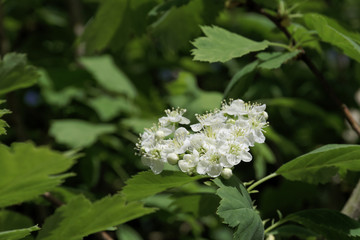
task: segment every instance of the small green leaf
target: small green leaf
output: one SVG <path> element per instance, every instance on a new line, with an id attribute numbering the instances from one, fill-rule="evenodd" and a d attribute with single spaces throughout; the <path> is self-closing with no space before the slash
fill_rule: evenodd
<path id="1" fill-rule="evenodd" d="M 15 240 L 22 239 L 29 235 L 30 235 L 31 232 L 40 230 L 40 228 L 36 225 L 28 228 L 18 229 L 6 231 L 0 232 L 0 240 Z"/>
<path id="2" fill-rule="evenodd" d="M 297 180 L 315 184 L 328 182 L 337 172 L 346 172 L 347 170 L 356 171 L 360 171 L 360 145 L 348 145 L 334 144 L 332 145 L 326 145 L 318 149 L 301 156 L 281 166 L 276 172 L 278 174 L 290 180 Z"/>
<path id="3" fill-rule="evenodd" d="M 90 234 L 103 231 L 109 228 L 126 222 L 150 213 L 156 210 L 152 208 L 144 208 L 141 202 L 134 202 L 126 203 L 124 197 L 119 194 L 105 197 L 93 203 L 92 203 L 82 195 L 72 199 L 69 203 L 58 208 L 53 215 L 46 219 L 42 229 L 39 233 L 37 240 L 78 240 Z"/>
<path id="4" fill-rule="evenodd" d="M 30 143 L 14 143 L 11 148 L 4 145 L 0 145 L 0 208 L 16 204 L 30 200 L 47 191 L 49 191 L 63 182 L 64 178 L 68 177 L 73 174 L 59 174 L 70 168 L 74 163 L 74 157 L 67 157 L 62 154 L 51 150 L 45 147 L 36 147 Z"/>
<path id="5" fill-rule="evenodd" d="M 261 218 L 252 205 L 251 199 L 247 191 L 242 184 L 241 182 L 234 178 L 229 179 L 232 181 L 226 181 L 226 185 L 218 178 L 212 181 L 218 186 L 217 194 L 221 199 L 217 212 L 218 215 L 223 218 L 225 223 L 232 227 L 236 227 L 237 228 L 234 234 L 234 239 L 260 240 L 264 240 L 264 227 Z"/>
<path id="6" fill-rule="evenodd" d="M 187 183 L 198 180 L 204 178 L 208 178 L 205 176 L 199 175 L 191 177 L 181 172 L 164 171 L 160 174 L 156 175 L 150 171 L 141 172 L 130 179 L 126 182 L 127 184 L 122 191 L 128 201 L 139 200 L 156 194 L 166 190 L 170 188 L 179 187 Z"/>
<path id="7" fill-rule="evenodd" d="M 0 60 L 0 94 L 4 94 L 20 88 L 25 88 L 35 84 L 39 77 L 39 75 L 35 67 L 27 64 L 26 54 L 10 53 L 6 54 L 2 60 Z"/>
<path id="8" fill-rule="evenodd" d="M 5 134 L 6 134 L 6 130 L 5 127 L 9 127 L 7 123 L 4 120 L 0 119 L 0 131 L 0 135 Z M 11 113 L 12 112 L 6 109 L 0 109 L 0 118 L 4 115 L 7 114 Z M 5 102 L 4 100 L 0 100 L 0 104 L 1 104 Z"/>
<path id="9" fill-rule="evenodd" d="M 136 89 L 132 83 L 127 77 L 115 64 L 111 56 L 107 55 L 101 55 L 103 56 L 89 57 L 85 57 L 81 58 L 81 62 L 89 72 L 93 74 L 94 78 L 98 81 L 99 84 L 107 90 L 113 92 L 123 94 L 131 98 L 135 97 L 137 93 Z"/>
<path id="10" fill-rule="evenodd" d="M 350 57 L 359 62 L 360 62 L 360 54 L 359 37 L 354 33 L 350 34 L 350 32 L 339 25 L 336 21 L 332 19 L 319 14 L 306 14 L 304 18 L 307 26 L 311 29 L 316 30 L 318 34 L 322 41 L 329 43 L 343 50 L 344 54 Z M 355 40 L 351 37 L 357 37 Z"/>
<path id="11" fill-rule="evenodd" d="M 289 215 L 280 221 L 283 222 L 294 222 L 300 224 L 304 226 L 308 229 L 316 233 L 323 235 L 326 239 L 331 240 L 347 240 L 358 239 L 360 236 L 360 223 L 341 213 L 333 210 L 327 209 L 313 209 L 311 210 L 306 210 L 294 213 Z"/>
<path id="12" fill-rule="evenodd" d="M 226 88 L 224 92 L 224 98 L 227 96 L 230 91 L 241 79 L 249 74 L 255 70 L 259 63 L 259 61 L 255 61 L 249 64 L 244 67 L 233 76 Z"/>
<path id="13" fill-rule="evenodd" d="M 58 143 L 64 144 L 70 147 L 75 148 L 87 147 L 95 143 L 97 139 L 100 135 L 112 133 L 116 131 L 116 126 L 109 124 L 95 124 L 80 120 L 72 119 L 68 119 L 66 120 L 57 120 L 53 122 L 49 131 L 49 134 L 55 138 Z"/>
<path id="14" fill-rule="evenodd" d="M 194 55 L 194 60 L 212 62 L 225 62 L 231 59 L 235 58 L 240 57 L 249 53 L 266 49 L 269 45 L 269 42 L 265 40 L 261 42 L 257 42 L 246 38 L 216 26 L 211 27 L 207 26 L 203 26 L 202 29 L 206 36 L 195 39 L 193 45 L 197 48 L 192 50 L 192 54 Z"/>
<path id="15" fill-rule="evenodd" d="M 17 212 L 4 209 L 0 211 L 0 231 L 7 231 L 16 229 L 21 228 L 26 228 L 30 227 L 34 225 L 32 219 L 28 217 Z"/>
<path id="16" fill-rule="evenodd" d="M 259 68 L 268 69 L 274 69 L 278 68 L 283 64 L 295 57 L 302 51 L 299 50 L 295 50 L 291 52 L 284 52 L 286 53 L 279 52 L 269 53 L 263 52 L 265 53 L 260 53 L 256 56 L 260 59 L 264 61 L 258 65 Z"/>

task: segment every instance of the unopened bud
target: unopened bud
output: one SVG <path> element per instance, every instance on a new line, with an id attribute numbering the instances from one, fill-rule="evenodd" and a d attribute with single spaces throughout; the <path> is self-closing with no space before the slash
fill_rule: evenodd
<path id="1" fill-rule="evenodd" d="M 156 130 L 155 137 L 158 139 L 162 139 L 166 136 L 165 135 L 164 131 L 160 130 L 158 130 L 157 132 Z"/>
<path id="2" fill-rule="evenodd" d="M 176 163 L 180 160 L 179 159 L 178 155 L 174 153 L 171 153 L 167 155 L 167 159 L 168 163 L 173 165 L 178 164 Z"/>
<path id="3" fill-rule="evenodd" d="M 221 171 L 221 175 L 224 179 L 228 179 L 231 178 L 233 174 L 231 169 L 229 168 L 223 168 L 222 173 Z"/>

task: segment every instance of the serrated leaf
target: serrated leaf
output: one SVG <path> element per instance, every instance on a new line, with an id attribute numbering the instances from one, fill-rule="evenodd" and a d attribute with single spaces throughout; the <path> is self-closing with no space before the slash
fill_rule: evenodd
<path id="1" fill-rule="evenodd" d="M 255 61 L 245 66 L 233 76 L 226 88 L 224 92 L 224 98 L 225 98 L 233 87 L 242 79 L 249 74 L 255 70 L 259 63 L 259 61 Z"/>
<path id="2" fill-rule="evenodd" d="M 6 134 L 6 130 L 5 127 L 9 127 L 9 126 L 4 120 L 0 119 L 0 131 L 0 135 L 5 134 Z M 6 109 L 0 109 L 0 118 L 4 115 L 7 114 L 11 113 L 12 112 Z M 4 100 L 0 100 L 0 104 L 4 103 L 5 102 Z"/>
<path id="3" fill-rule="evenodd" d="M 67 157 L 60 153 L 49 149 L 45 147 L 36 147 L 30 143 L 13 143 L 11 148 L 4 145 L 0 145 L 0 208 L 16 204 L 30 200 L 62 183 L 64 179 L 73 174 L 59 174 L 70 168 L 74 163 L 74 157 Z"/>
<path id="4" fill-rule="evenodd" d="M 229 179 L 234 182 L 227 181 L 226 185 L 218 178 L 212 181 L 218 186 L 217 194 L 221 199 L 217 212 L 218 215 L 223 218 L 225 223 L 232 227 L 236 227 L 236 230 L 234 234 L 234 239 L 260 240 L 264 240 L 264 227 L 261 218 L 252 205 L 251 199 L 246 189 L 238 180 L 234 178 Z"/>
<path id="5" fill-rule="evenodd" d="M 126 222 L 150 213 L 156 210 L 152 208 L 144 208 L 141 202 L 134 202 L 126 203 L 124 197 L 117 193 L 116 195 L 105 197 L 93 203 L 92 203 L 82 195 L 72 199 L 67 205 L 64 205 L 57 209 L 53 215 L 46 219 L 42 229 L 39 233 L 37 240 L 78 240 L 90 234 L 105 230 L 113 226 L 119 225 Z"/>
<path id="6" fill-rule="evenodd" d="M 267 53 L 260 53 L 256 56 L 260 59 L 264 61 L 258 65 L 259 68 L 266 69 L 271 70 L 269 69 L 274 69 L 278 68 L 283 64 L 295 57 L 302 51 L 299 50 L 295 50 L 291 52 L 287 52 L 283 53 L 281 52 Z"/>
<path id="7" fill-rule="evenodd" d="M 145 172 L 141 172 L 133 177 L 127 181 L 125 186 L 122 191 L 128 201 L 139 200 L 156 194 L 164 191 L 171 188 L 179 187 L 187 183 L 198 180 L 204 178 L 208 177 L 201 175 L 191 177 L 181 172 L 164 171 L 160 174 L 156 175 L 150 171 Z"/>
<path id="8" fill-rule="evenodd" d="M 48 133 L 55 138 L 58 143 L 64 144 L 70 147 L 75 148 L 87 147 L 95 143 L 98 137 L 104 134 L 112 133 L 116 131 L 116 126 L 109 124 L 95 124 L 87 122 L 82 120 L 70 119 L 64 120 L 57 120 L 53 122 Z"/>
<path id="9" fill-rule="evenodd" d="M 28 228 L 18 229 L 6 231 L 0 232 L 0 240 L 15 240 L 22 239 L 27 236 L 31 234 L 30 233 L 34 231 L 38 231 L 40 228 L 36 225 Z"/>
<path id="10" fill-rule="evenodd" d="M 91 57 L 84 57 L 79 60 L 91 74 L 92 73 L 94 77 L 102 87 L 109 91 L 117 93 L 123 94 L 131 98 L 135 97 L 137 93 L 136 89 L 132 83 L 127 77 L 115 64 L 111 56 L 107 55 L 101 55 L 103 56 Z"/>
<path id="11" fill-rule="evenodd" d="M 359 62 L 360 62 L 360 48 L 358 40 L 354 40 L 347 30 L 341 27 L 336 21 L 332 19 L 319 14 L 306 14 L 304 18 L 307 26 L 311 29 L 316 30 L 318 34 L 322 41 L 329 43 L 343 50 L 344 54 L 350 57 Z"/>
<path id="12" fill-rule="evenodd" d="M 215 26 L 211 27 L 207 26 L 203 26 L 202 29 L 206 36 L 195 39 L 193 45 L 197 48 L 192 50 L 192 54 L 194 55 L 194 60 L 212 62 L 225 62 L 231 59 L 235 58 L 240 57 L 249 53 L 266 49 L 269 45 L 269 42 L 265 40 L 261 42 L 257 42 L 228 31 L 219 27 Z"/>
<path id="13" fill-rule="evenodd" d="M 350 145 L 332 144 L 330 145 L 326 145 L 318 149 L 301 156 L 291 161 L 286 163 L 279 168 L 276 173 L 290 180 L 295 180 L 302 181 L 314 184 L 325 183 L 331 180 L 331 177 L 335 175 L 339 171 L 343 172 L 348 170 L 355 171 L 360 171 L 360 145 Z"/>
<path id="14" fill-rule="evenodd" d="M 316 233 L 323 235 L 326 239 L 331 240 L 347 240 L 360 239 L 360 223 L 341 213 L 333 210 L 327 209 L 313 209 L 311 210 L 306 210 L 294 213 L 289 215 L 280 221 L 283 222 L 295 222 L 304 226 L 308 229 Z"/>
<path id="15" fill-rule="evenodd" d="M 36 83 L 39 78 L 39 75 L 35 67 L 27 64 L 26 54 L 11 53 L 7 53 L 0 62 L 0 94 L 4 94 L 12 91 L 17 89 L 24 88 L 28 87 Z"/>

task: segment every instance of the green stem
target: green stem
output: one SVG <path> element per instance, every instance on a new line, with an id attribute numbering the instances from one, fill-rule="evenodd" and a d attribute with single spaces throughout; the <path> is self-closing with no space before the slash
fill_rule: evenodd
<path id="1" fill-rule="evenodd" d="M 273 46 L 280 47 L 287 49 L 289 51 L 293 51 L 293 49 L 289 46 L 285 44 L 274 42 L 269 42 L 269 44 L 268 42 L 269 46 Z"/>
<path id="2" fill-rule="evenodd" d="M 277 176 L 278 176 L 277 173 L 273 173 L 257 181 L 248 187 L 247 190 L 249 192 L 255 188 L 255 187 L 268 180 Z"/>
<path id="3" fill-rule="evenodd" d="M 281 221 L 281 220 L 277 222 L 270 226 L 266 229 L 265 229 L 264 233 L 267 233 L 279 226 L 283 224 L 285 221 Z"/>

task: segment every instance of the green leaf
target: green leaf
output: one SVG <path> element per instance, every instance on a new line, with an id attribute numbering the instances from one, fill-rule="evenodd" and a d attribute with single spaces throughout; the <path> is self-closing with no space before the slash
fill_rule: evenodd
<path id="1" fill-rule="evenodd" d="M 53 215 L 46 219 L 42 229 L 39 233 L 37 240 L 78 240 L 90 234 L 103 231 L 109 228 L 126 222 L 150 213 L 156 210 L 152 208 L 144 208 L 140 202 L 134 202 L 126 203 L 124 197 L 119 194 L 105 197 L 93 203 L 92 203 L 82 195 L 72 199 L 69 203 L 58 208 Z"/>
<path id="2" fill-rule="evenodd" d="M 280 221 L 283 222 L 295 222 L 304 226 L 308 229 L 316 233 L 323 235 L 326 239 L 330 240 L 334 240 L 359 239 L 360 235 L 360 223 L 341 213 L 333 210 L 327 209 L 314 209 L 310 210 L 306 210 L 294 213 L 289 215 Z"/>
<path id="3" fill-rule="evenodd" d="M 274 69 L 278 68 L 283 64 L 287 62 L 298 55 L 301 51 L 299 50 L 295 50 L 291 52 L 287 52 L 283 53 L 282 52 L 264 53 L 260 53 L 256 56 L 260 59 L 264 61 L 258 65 L 259 68 L 266 69 Z"/>
<path id="4" fill-rule="evenodd" d="M 216 26 L 211 27 L 207 26 L 203 26 L 202 29 L 206 36 L 195 39 L 193 45 L 197 48 L 192 50 L 192 54 L 194 55 L 194 60 L 212 62 L 225 62 L 231 59 L 235 58 L 240 57 L 249 53 L 266 49 L 269 45 L 269 42 L 265 40 L 261 42 L 257 42 L 246 38 Z"/>
<path id="5" fill-rule="evenodd" d="M 346 172 L 347 170 L 356 171 L 360 171 L 360 145 L 349 145 L 333 144 L 331 145 L 326 145 L 318 149 L 301 156 L 281 166 L 276 172 L 278 174 L 290 180 L 295 180 L 302 181 L 314 184 L 330 182 L 332 176 L 333 176 L 338 172 Z"/>
<path id="6" fill-rule="evenodd" d="M 208 178 L 205 176 L 199 175 L 191 177 L 181 172 L 163 171 L 161 174 L 157 175 L 150 171 L 141 172 L 130 179 L 126 182 L 127 184 L 122 191 L 128 201 L 139 200 L 156 194 L 166 190 L 170 188 L 179 187 L 183 185 L 203 178 Z"/>
<path id="7" fill-rule="evenodd" d="M 360 50 L 359 41 L 352 38 L 356 34 L 350 35 L 350 32 L 345 29 L 338 24 L 335 20 L 331 19 L 319 14 L 306 14 L 304 18 L 307 26 L 311 29 L 316 30 L 318 34 L 322 41 L 329 43 L 343 50 L 344 54 L 350 57 L 359 62 L 360 62 Z"/>
<path id="8" fill-rule="evenodd" d="M 7 123 L 4 120 L 0 119 L 0 131 L 0 135 L 5 134 L 6 134 L 6 130 L 5 127 L 9 127 Z M 7 114 L 11 113 L 12 112 L 6 109 L 0 109 L 0 118 L 4 115 Z M 0 100 L 0 104 L 1 104 L 5 102 L 4 100 Z"/>
<path id="9" fill-rule="evenodd" d="M 103 56 L 91 57 L 85 57 L 80 59 L 80 61 L 90 73 L 92 73 L 94 77 L 102 87 L 109 91 L 117 93 L 123 94 L 131 98 L 135 97 L 137 93 L 136 89 L 132 83 L 127 77 L 115 64 L 111 56 L 107 55 L 101 55 Z"/>
<path id="10" fill-rule="evenodd" d="M 31 232 L 40 230 L 40 228 L 36 225 L 28 228 L 18 229 L 8 231 L 0 232 L 0 240 L 13 240 L 24 239 L 24 237 L 29 236 Z"/>
<path id="11" fill-rule="evenodd" d="M 281 226 L 270 232 L 268 233 L 274 235 L 281 237 L 287 237 L 287 238 L 295 236 L 299 237 L 301 239 L 305 239 L 310 240 L 312 239 L 309 237 L 314 237 L 314 240 L 318 239 L 316 238 L 317 234 L 302 226 L 287 224 L 288 225 Z"/>
<path id="12" fill-rule="evenodd" d="M 217 211 L 218 215 L 223 218 L 225 223 L 232 227 L 236 227 L 237 228 L 234 234 L 234 239 L 260 240 L 264 240 L 264 227 L 261 218 L 252 205 L 251 199 L 247 191 L 242 184 L 238 180 L 233 177 L 228 182 L 223 181 L 227 184 L 226 185 L 218 178 L 212 181 L 218 186 L 217 194 L 221 199 L 219 207 Z"/>
<path id="13" fill-rule="evenodd" d="M 16 204 L 30 200 L 47 191 L 49 191 L 58 185 L 62 183 L 65 178 L 70 176 L 73 174 L 59 174 L 70 168 L 74 163 L 74 157 L 69 157 L 44 147 L 36 147 L 30 143 L 14 143 L 10 148 L 4 145 L 0 145 L 0 208 Z"/>
<path id="14" fill-rule="evenodd" d="M 236 84 L 242 79 L 248 75 L 255 70 L 259 63 L 259 61 L 255 61 L 249 64 L 244 67 L 233 76 L 226 88 L 224 92 L 224 98 L 228 95 L 231 89 L 233 89 Z"/>
<path id="15" fill-rule="evenodd" d="M 123 112 L 128 113 L 133 113 L 137 111 L 139 111 L 135 105 L 130 101 L 122 97 L 119 97 L 115 98 L 108 96 L 104 95 L 92 99 L 89 101 L 89 105 L 96 111 L 102 121 L 108 121 L 114 118 Z"/>
<path id="16" fill-rule="evenodd" d="M 25 88 L 30 86 L 36 83 L 39 77 L 39 75 L 35 67 L 27 64 L 26 54 L 10 53 L 4 56 L 2 60 L 0 60 L 0 94 L 4 94 L 20 88 Z"/>
<path id="17" fill-rule="evenodd" d="M 186 49 L 191 46 L 188 39 L 192 39 L 198 36 L 201 32 L 198 26 L 201 25 L 212 24 L 215 20 L 218 14 L 223 9 L 223 5 L 220 1 L 214 0 L 181 0 L 179 1 L 167 1 L 157 7 L 157 12 L 154 14 L 159 15 L 157 20 L 150 26 L 150 30 L 153 39 L 161 44 L 164 49 L 175 51 L 181 49 Z"/>
<path id="18" fill-rule="evenodd" d="M 75 148 L 87 147 L 95 143 L 97 139 L 100 135 L 112 133 L 116 131 L 116 126 L 109 124 L 96 124 L 90 123 L 82 120 L 70 119 L 65 120 L 57 120 L 53 122 L 48 133 L 55 138 L 58 143 L 64 144 L 70 147 Z"/>
<path id="19" fill-rule="evenodd" d="M 86 43 L 86 52 L 91 53 L 103 50 L 110 43 L 122 21 L 127 9 L 128 1 L 120 0 L 108 0 L 102 2 L 97 12 L 95 17 L 89 24 L 86 28 L 80 40 Z"/>

